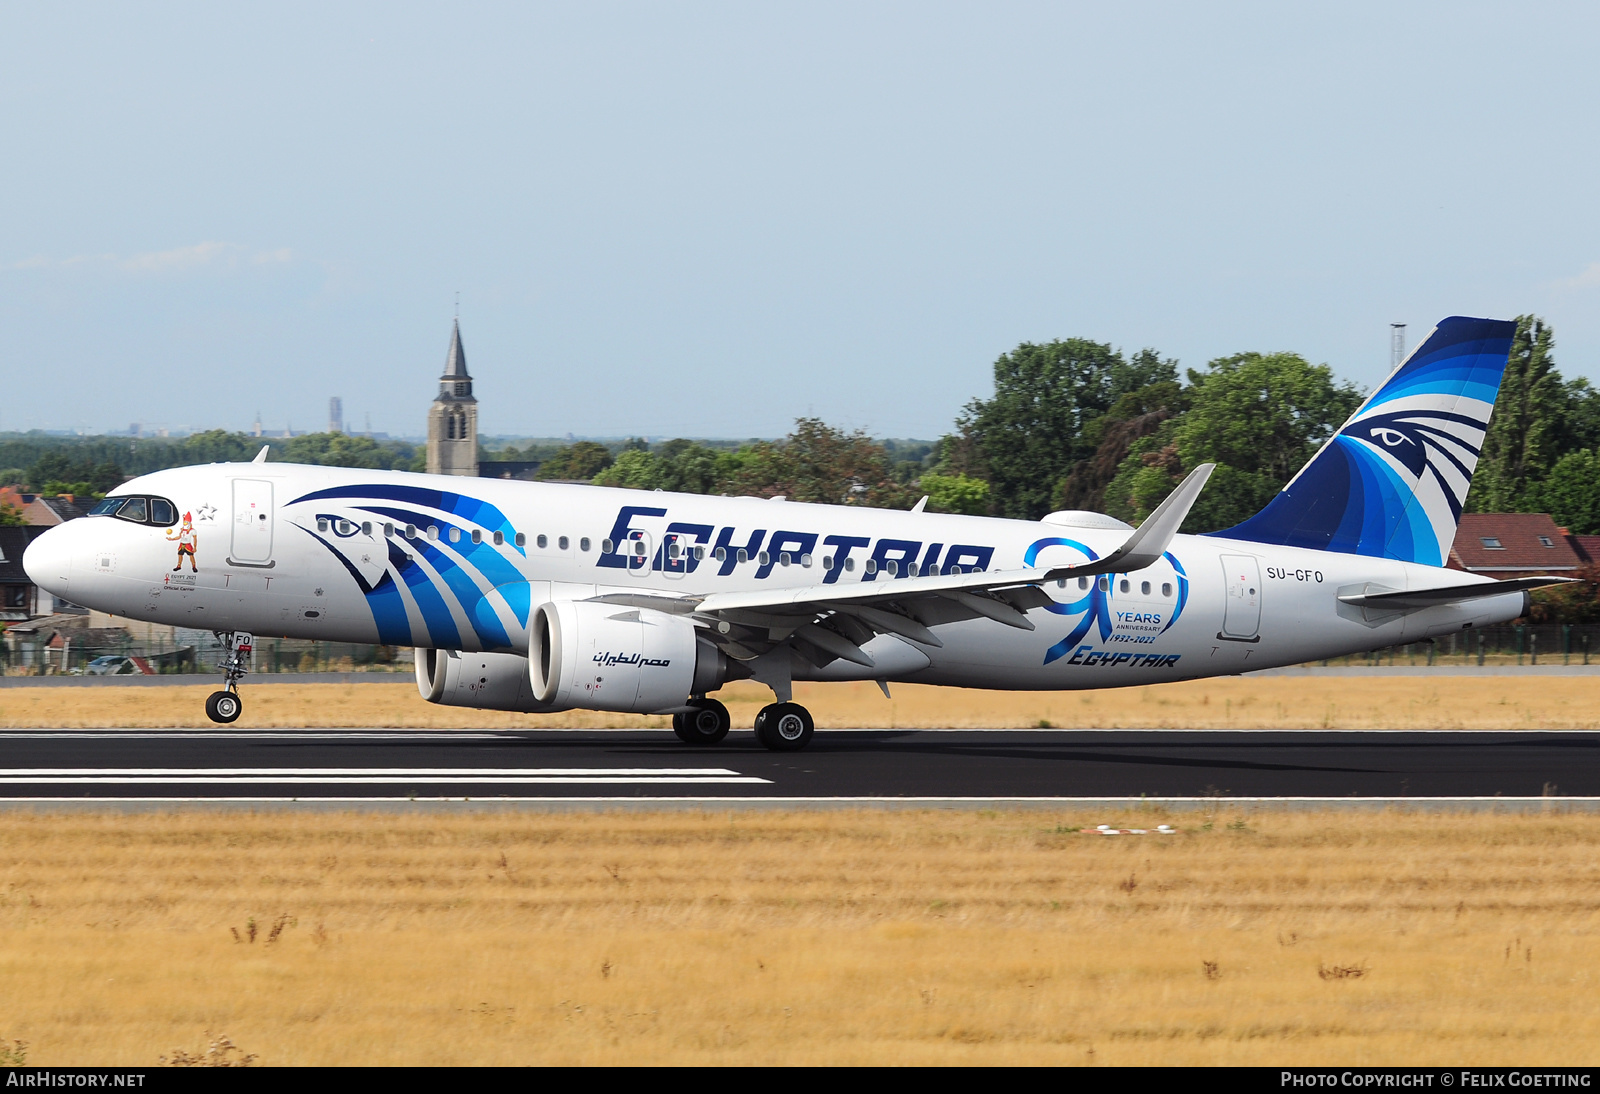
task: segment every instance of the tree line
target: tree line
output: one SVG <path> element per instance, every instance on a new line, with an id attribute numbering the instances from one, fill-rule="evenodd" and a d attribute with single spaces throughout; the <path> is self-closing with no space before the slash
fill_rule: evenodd
<path id="1" fill-rule="evenodd" d="M 1017 346 L 994 361 L 992 395 L 968 401 L 947 434 L 934 442 L 882 440 L 803 417 L 785 438 L 737 443 L 675 439 L 653 445 L 637 439 L 606 444 L 590 441 L 481 451 L 482 460 L 539 461 L 536 478 L 641 489 L 790 498 L 799 501 L 908 509 L 925 495 L 929 510 L 1032 520 L 1061 509 L 1092 509 L 1138 524 L 1197 463 L 1214 462 L 1218 468 L 1184 526 L 1186 531 L 1219 531 L 1262 508 L 1360 404 L 1363 392 L 1295 352 L 1242 352 L 1186 370 L 1151 347 L 1127 354 L 1108 343 L 1072 338 Z M 1584 378 L 1565 380 L 1555 366 L 1553 331 L 1532 315 L 1519 317 L 1510 361 L 1466 507 L 1471 511 L 1547 511 L 1576 534 L 1600 534 L 1600 393 Z M 215 429 L 182 439 L 70 438 L 33 434 L 0 439 L 0 481 L 47 493 L 101 494 L 131 475 L 184 464 L 251 460 L 265 442 L 274 461 L 421 471 L 426 457 L 423 445 L 333 433 L 266 439 Z"/>

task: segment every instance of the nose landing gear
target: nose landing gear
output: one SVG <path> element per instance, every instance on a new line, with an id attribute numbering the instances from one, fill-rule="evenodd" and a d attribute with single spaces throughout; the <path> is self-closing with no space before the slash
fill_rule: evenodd
<path id="1" fill-rule="evenodd" d="M 242 702 L 237 691 L 238 682 L 247 672 L 253 648 L 253 635 L 247 632 L 213 632 L 226 651 L 218 666 L 224 675 L 224 689 L 213 693 L 206 700 L 206 714 L 212 721 L 221 724 L 229 724 L 237 720 L 242 712 Z"/>

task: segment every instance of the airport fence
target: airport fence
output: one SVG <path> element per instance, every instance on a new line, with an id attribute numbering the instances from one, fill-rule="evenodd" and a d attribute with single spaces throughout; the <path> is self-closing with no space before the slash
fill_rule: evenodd
<path id="1" fill-rule="evenodd" d="M 1589 665 L 1592 657 L 1600 665 L 1600 625 L 1560 624 L 1524 624 L 1473 629 L 1442 637 L 1388 647 L 1361 654 L 1315 662 L 1320 665 L 1398 665 L 1421 666 L 1446 665 Z"/>
<path id="2" fill-rule="evenodd" d="M 0 644 L 0 675 L 17 676 L 105 674 L 208 675 L 216 673 L 224 650 L 210 632 L 180 633 L 172 638 L 138 642 L 131 638 L 77 642 L 65 631 L 57 644 Z M 413 670 L 410 647 L 266 638 L 257 640 L 250 671 L 263 674 L 290 673 L 409 672 Z"/>

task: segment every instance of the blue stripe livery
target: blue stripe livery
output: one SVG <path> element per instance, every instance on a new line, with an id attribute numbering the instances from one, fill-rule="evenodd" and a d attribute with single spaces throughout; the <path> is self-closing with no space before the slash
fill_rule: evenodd
<path id="1" fill-rule="evenodd" d="M 323 500 L 348 502 L 356 510 L 399 523 L 437 528 L 438 541 L 422 537 L 404 542 L 427 564 L 426 568 L 396 541 L 388 541 L 385 571 L 370 584 L 332 542 L 305 528 L 342 562 L 362 590 L 382 641 L 393 644 L 410 644 L 415 641 L 401 584 L 409 594 L 433 647 L 463 648 L 463 636 L 447 594 L 455 603 L 476 637 L 476 647 L 488 650 L 516 648 L 496 612 L 495 603 L 504 603 L 519 625 L 526 627 L 531 592 L 522 574 L 504 552 L 526 553 L 514 544 L 514 532 L 508 519 L 496 506 L 469 496 L 426 488 L 381 484 L 332 488 L 303 495 L 290 504 Z M 383 503 L 388 501 L 454 515 L 459 521 Z M 502 532 L 505 544 L 498 548 L 489 541 L 494 531 Z M 487 533 L 478 544 L 471 541 L 473 527 Z M 337 528 L 338 514 L 325 514 Z M 450 541 L 452 529 L 461 533 L 455 542 Z M 479 580 L 492 587 L 486 593 Z"/>
<path id="2" fill-rule="evenodd" d="M 1261 512 L 1238 525 L 1209 535 L 1230 539 L 1373 556 L 1440 567 L 1447 560 L 1507 362 L 1516 325 L 1509 321 L 1455 317 L 1444 319 L 1284 489 Z"/>

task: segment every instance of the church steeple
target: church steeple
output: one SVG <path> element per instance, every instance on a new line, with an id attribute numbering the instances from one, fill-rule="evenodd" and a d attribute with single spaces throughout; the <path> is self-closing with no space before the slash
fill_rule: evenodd
<path id="1" fill-rule="evenodd" d="M 445 369 L 441 377 L 441 387 L 440 398 L 459 400 L 472 400 L 472 379 L 468 372 L 466 358 L 460 335 L 459 320 L 455 320 Z"/>
<path id="2" fill-rule="evenodd" d="M 440 389 L 429 412 L 428 425 L 427 470 L 433 474 L 478 476 L 477 406 L 459 329 L 459 320 L 455 320 L 445 368 L 440 378 Z"/>

